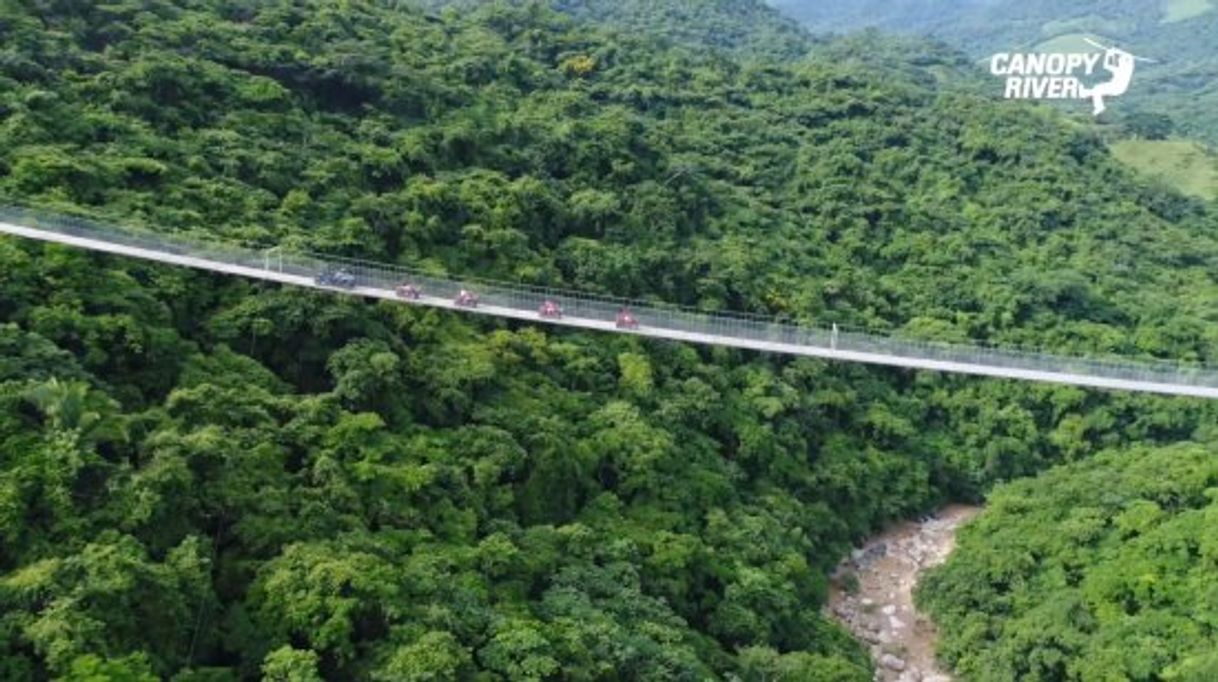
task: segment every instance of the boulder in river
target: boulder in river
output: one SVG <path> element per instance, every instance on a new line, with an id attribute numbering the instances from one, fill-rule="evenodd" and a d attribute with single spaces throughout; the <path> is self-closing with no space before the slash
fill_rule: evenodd
<path id="1" fill-rule="evenodd" d="M 906 667 L 906 661 L 892 654 L 885 654 L 880 657 L 880 664 L 884 667 L 897 672 L 903 671 Z"/>

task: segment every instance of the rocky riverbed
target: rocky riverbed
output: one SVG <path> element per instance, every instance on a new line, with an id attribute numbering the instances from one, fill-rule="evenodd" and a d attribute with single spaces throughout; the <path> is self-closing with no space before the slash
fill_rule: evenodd
<path id="1" fill-rule="evenodd" d="M 878 682 L 951 682 L 952 677 L 939 669 L 934 658 L 936 633 L 933 623 L 914 608 L 912 593 L 923 570 L 944 562 L 954 547 L 957 528 L 980 511 L 977 507 L 952 506 L 916 522 L 906 522 L 893 527 L 854 550 L 835 572 L 827 608 L 832 615 L 868 646 L 876 663 Z"/>

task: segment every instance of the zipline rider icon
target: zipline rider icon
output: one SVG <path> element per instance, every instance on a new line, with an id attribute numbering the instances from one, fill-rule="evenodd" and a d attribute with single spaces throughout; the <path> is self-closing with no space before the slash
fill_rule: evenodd
<path id="1" fill-rule="evenodd" d="M 1105 97 L 1113 97 L 1120 96 L 1126 93 L 1131 85 L 1137 61 L 1153 62 L 1153 60 L 1137 57 L 1119 48 L 1105 46 L 1090 39 L 1085 39 L 1087 43 L 1104 51 L 1103 67 L 1112 74 L 1112 79 L 1107 82 L 1098 84 L 1091 88 L 1083 87 L 1080 92 L 1080 98 L 1091 98 L 1093 103 L 1093 113 L 1097 116 L 1103 113 L 1106 109 Z"/>

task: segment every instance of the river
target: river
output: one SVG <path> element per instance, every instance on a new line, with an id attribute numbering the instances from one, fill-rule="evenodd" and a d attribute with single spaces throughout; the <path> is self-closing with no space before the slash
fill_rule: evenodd
<path id="1" fill-rule="evenodd" d="M 933 623 L 913 606 L 913 591 L 922 572 L 945 561 L 954 548 L 956 532 L 962 524 L 980 512 L 980 507 L 953 505 L 921 520 L 901 523 L 872 538 L 842 563 L 835 572 L 827 606 L 827 611 L 869 648 L 876 663 L 877 680 L 884 682 L 950 682 L 953 678 L 938 667 L 934 655 L 937 634 Z M 857 590 L 851 585 L 857 579 Z"/>

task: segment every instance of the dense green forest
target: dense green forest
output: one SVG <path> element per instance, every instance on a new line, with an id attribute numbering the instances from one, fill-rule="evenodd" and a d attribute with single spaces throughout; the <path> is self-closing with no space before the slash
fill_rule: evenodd
<path id="1" fill-rule="evenodd" d="M 790 60 L 805 55 L 814 45 L 813 37 L 793 20 L 758 0 L 681 0 L 661 2 L 646 0 L 552 0 L 546 5 L 551 9 L 604 30 L 629 34 L 647 34 L 662 41 L 701 50 L 709 48 L 738 58 Z M 445 10 L 449 8 L 459 11 L 474 9 L 486 4 L 485 0 L 416 0 L 422 8 Z M 514 5 L 528 6 L 533 0 L 513 0 Z"/>
<path id="2" fill-rule="evenodd" d="M 832 31 L 853 31 L 868 27 L 934 37 L 979 58 L 1003 51 L 1038 49 L 1049 51 L 1088 51 L 1092 48 L 1081 40 L 1088 35 L 1106 44 L 1113 44 L 1154 61 L 1140 63 L 1132 89 L 1105 121 L 1134 122 L 1134 133 L 1141 131 L 1136 122 L 1149 114 L 1168 122 L 1168 131 L 1205 141 L 1212 149 L 1218 142 L 1218 55 L 1213 38 L 1218 34 L 1218 6 L 1209 0 L 1077 0 L 1067 3 L 1050 0 L 999 0 L 991 2 L 972 0 L 772 0 L 771 5 L 802 21 L 810 31 L 820 34 Z"/>
<path id="3" fill-rule="evenodd" d="M 273 287 L 4 239 L 0 259 L 0 680 L 708 679 L 870 680 L 867 654 L 819 613 L 829 567 L 867 531 L 949 499 L 978 499 L 990 485 L 1131 442 L 1166 443 L 1209 434 L 1216 409 L 1209 403 L 907 373 L 532 328 Z M 371 2 L 156 0 L 101 3 L 0 3 L 0 199 L 245 243 L 287 243 L 431 268 L 936 337 L 1198 360 L 1218 357 L 1218 219 L 1204 204 L 1137 182 L 1093 136 L 1046 110 L 991 101 L 941 86 L 959 57 L 934 52 L 896 68 L 826 52 L 781 62 L 732 45 L 696 46 L 696 34 L 603 29 L 540 4 L 490 3 L 473 11 L 424 11 Z"/>
<path id="4" fill-rule="evenodd" d="M 969 680 L 987 682 L 1057 680 L 1104 680 L 1204 682 L 1218 678 L 1218 496 L 1217 440 L 1208 444 L 1115 451 L 994 490 L 985 513 L 961 533 L 959 547 L 947 565 L 927 577 L 919 596 L 945 634 L 939 654 Z"/>

